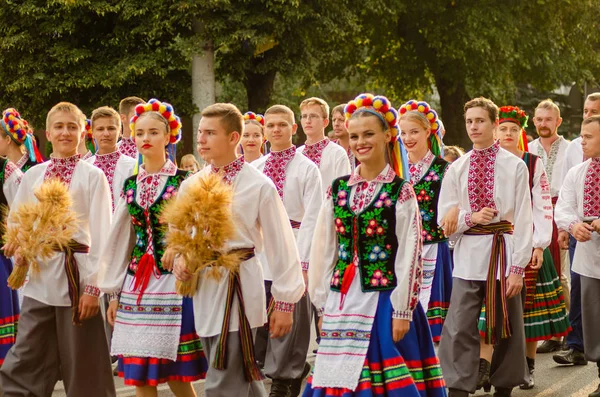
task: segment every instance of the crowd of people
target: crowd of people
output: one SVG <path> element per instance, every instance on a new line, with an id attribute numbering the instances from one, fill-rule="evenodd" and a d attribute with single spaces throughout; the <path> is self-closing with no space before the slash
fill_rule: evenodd
<path id="1" fill-rule="evenodd" d="M 4 110 L 0 124 L 0 204 L 8 208 L 0 265 L 0 396 L 51 396 L 57 382 L 62 379 L 68 396 L 115 396 L 114 375 L 136 388 L 136 396 L 157 396 L 159 383 L 167 383 L 174 396 L 196 396 L 192 383 L 203 378 L 207 397 L 267 396 L 263 379 L 272 379 L 269 397 L 384 396 L 459 397 L 494 387 L 494 397 L 510 396 L 514 388 L 534 389 L 535 354 L 554 352 L 553 359 L 560 365 L 600 364 L 600 271 L 594 263 L 600 250 L 600 92 L 587 96 L 579 138 L 569 142 L 558 134 L 560 108 L 550 100 L 540 102 L 532 118 L 539 138 L 528 143 L 525 131 L 529 117 L 518 106 L 498 106 L 487 98 L 475 98 L 464 104 L 464 121 L 473 150 L 443 145 L 444 126 L 436 111 L 425 101 L 409 100 L 396 109 L 386 97 L 364 94 L 331 109 L 322 98 L 306 98 L 300 105 L 300 122 L 307 141 L 298 148 L 293 143 L 298 126 L 294 112 L 285 105 L 273 105 L 262 115 L 250 111 L 244 114 L 232 104 L 216 103 L 202 110 L 196 146 L 204 166 L 192 155 L 184 155 L 177 164 L 168 148 L 181 140 L 181 122 L 171 104 L 154 99 L 124 98 L 118 110 L 105 106 L 94 110 L 89 120 L 75 104 L 61 101 L 48 112 L 45 129 L 53 150 L 47 162 L 41 156 L 28 123 L 14 108 Z M 43 200 L 39 189 L 57 180 L 68 192 L 68 211 L 15 216 L 23 207 Z M 199 192 L 216 180 L 226 197 L 206 194 L 201 204 L 212 211 L 183 213 L 184 227 L 167 220 L 165 208 L 194 208 Z M 209 262 L 201 263 L 192 243 L 188 252 L 170 238 L 173 231 L 193 242 L 200 235 L 211 253 Z M 77 220 L 65 243 L 56 243 L 69 227 L 42 231 L 43 219 L 72 215 Z M 51 253 L 32 259 L 29 233 L 55 234 L 47 246 Z M 313 367 L 307 362 L 314 321 L 319 345 Z M 17 282 L 16 272 L 27 275 L 25 282 Z M 600 397 L 600 387 L 588 396 Z M 333 139 L 325 134 L 331 123 Z"/>

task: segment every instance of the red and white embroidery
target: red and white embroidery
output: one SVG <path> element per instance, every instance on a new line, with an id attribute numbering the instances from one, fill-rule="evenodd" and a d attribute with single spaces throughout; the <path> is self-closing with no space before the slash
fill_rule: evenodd
<path id="1" fill-rule="evenodd" d="M 123 138 L 118 144 L 118 151 L 123 154 L 132 158 L 136 159 L 138 158 L 138 154 L 136 145 L 133 139 L 127 138 Z"/>
<path id="2" fill-rule="evenodd" d="M 67 158 L 57 158 L 51 156 L 50 163 L 45 172 L 44 177 L 44 181 L 54 178 L 58 178 L 62 182 L 69 186 L 71 182 L 75 168 L 79 161 L 80 161 L 81 155 L 77 154 Z"/>
<path id="3" fill-rule="evenodd" d="M 407 201 L 410 200 L 414 200 L 416 203 L 416 195 L 411 185 L 409 184 L 404 184 L 401 190 L 400 194 L 398 198 L 398 204 L 402 204 Z"/>
<path id="4" fill-rule="evenodd" d="M 80 159 L 82 160 L 86 160 L 92 157 L 93 155 L 93 153 L 92 152 L 88 150 L 85 155 L 84 154 L 82 158 Z"/>
<path id="5" fill-rule="evenodd" d="M 468 192 L 470 207 L 472 212 L 477 212 L 486 207 L 495 209 L 494 192 L 495 168 L 496 158 L 500 147 L 497 141 L 491 147 L 479 150 L 473 149 L 470 160 L 468 175 Z"/>
<path id="6" fill-rule="evenodd" d="M 304 149 L 303 154 L 316 164 L 319 168 L 321 160 L 323 151 L 330 142 L 329 138 L 326 138 L 316 143 L 311 145 L 305 145 Z"/>
<path id="7" fill-rule="evenodd" d="M 106 177 L 112 192 L 113 190 L 113 183 L 114 175 L 118 161 L 121 155 L 121 153 L 117 151 L 114 152 L 106 155 L 96 154 L 96 157 L 94 163 L 95 166 L 102 170 Z M 114 201 L 113 204 L 112 202 L 114 211 Z"/>
<path id="8" fill-rule="evenodd" d="M 598 217 L 600 214 L 600 158 L 593 158 L 590 163 L 586 172 L 584 183 L 583 206 L 583 217 Z"/>
<path id="9" fill-rule="evenodd" d="M 19 169 L 17 166 L 10 161 L 7 161 L 5 168 L 4 180 L 7 181 L 14 172 Z M 22 177 L 18 177 L 15 182 L 17 185 L 20 184 L 21 178 Z"/>
<path id="10" fill-rule="evenodd" d="M 24 168 L 23 167 L 27 162 L 29 158 L 29 154 L 27 153 L 25 153 L 16 163 L 15 165 L 20 169 Z"/>
<path id="11" fill-rule="evenodd" d="M 296 147 L 294 146 L 282 151 L 272 152 L 268 155 L 263 172 L 268 177 L 273 181 L 280 197 L 283 201 L 284 193 L 284 187 L 287 173 L 286 170 L 289 163 L 294 157 L 296 153 Z"/>
<path id="12" fill-rule="evenodd" d="M 242 169 L 245 161 L 244 156 L 240 156 L 239 158 L 228 164 L 222 167 L 215 167 L 211 165 L 211 172 L 219 174 L 222 174 L 223 180 L 225 182 L 228 184 L 232 184 L 235 178 Z"/>
<path id="13" fill-rule="evenodd" d="M 370 204 L 374 197 L 379 183 L 389 183 L 393 181 L 395 177 L 395 173 L 391 167 L 386 166 L 382 172 L 374 179 L 370 181 L 366 181 L 358 172 L 359 166 L 356 170 L 356 172 L 352 173 L 348 182 L 348 186 L 352 187 L 352 186 L 356 185 L 352 198 L 351 209 L 355 214 L 359 213 Z"/>
<path id="14" fill-rule="evenodd" d="M 177 168 L 169 159 L 166 162 L 158 173 L 150 174 L 146 171 L 144 167 L 141 167 L 136 180 L 138 187 L 138 194 L 139 196 L 138 203 L 142 208 L 147 209 L 156 201 L 160 193 L 159 188 L 161 181 L 161 176 L 171 176 L 176 174 Z"/>
<path id="15" fill-rule="evenodd" d="M 410 183 L 413 185 L 417 184 L 425 175 L 425 174 L 429 169 L 435 157 L 431 151 L 428 151 L 424 157 L 416 164 L 409 164 L 410 179 Z"/>

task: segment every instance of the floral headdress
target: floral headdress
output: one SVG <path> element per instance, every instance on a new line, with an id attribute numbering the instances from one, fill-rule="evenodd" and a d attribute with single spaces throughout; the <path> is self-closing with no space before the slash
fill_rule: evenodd
<path id="1" fill-rule="evenodd" d="M 38 149 L 30 127 L 27 121 L 21 117 L 18 111 L 13 108 L 4 109 L 0 123 L 1 128 L 18 146 L 25 145 L 26 149 L 27 149 L 30 160 L 36 162 L 42 162 L 43 159 Z"/>
<path id="2" fill-rule="evenodd" d="M 175 113 L 172 105 L 165 102 L 161 102 L 158 100 L 153 98 L 144 104 L 140 104 L 135 107 L 135 114 L 130 121 L 132 138 L 135 138 L 135 124 L 142 114 L 148 112 L 156 112 L 163 116 L 168 122 L 170 138 L 170 144 L 176 144 L 181 138 L 181 129 L 182 125 L 179 117 Z"/>
<path id="3" fill-rule="evenodd" d="M 86 119 L 85 128 L 85 138 L 84 136 L 86 148 L 92 153 L 96 153 L 96 148 L 93 137 L 92 130 L 92 122 L 90 119 Z"/>
<path id="4" fill-rule="evenodd" d="M 431 132 L 428 143 L 428 147 L 434 155 L 439 157 L 443 155 L 442 131 L 441 122 L 436 112 L 430 106 L 427 102 L 423 101 L 410 100 L 400 107 L 398 111 L 401 119 L 406 114 L 410 112 L 418 112 L 424 115 L 430 124 L 430 130 Z"/>
<path id="5" fill-rule="evenodd" d="M 243 115 L 245 123 L 247 121 L 254 121 L 258 122 L 261 126 L 264 126 L 264 116 L 261 114 L 259 114 L 249 111 Z"/>
<path id="6" fill-rule="evenodd" d="M 524 151 L 528 151 L 528 143 L 525 129 L 527 126 L 528 117 L 525 112 L 518 107 L 514 106 L 502 106 L 499 110 L 499 123 L 508 122 L 513 122 L 521 127 L 521 133 L 519 137 L 519 141 L 518 146 L 520 150 Z"/>
<path id="7" fill-rule="evenodd" d="M 384 96 L 374 96 L 373 94 L 363 93 L 358 96 L 347 104 L 344 109 L 346 124 L 348 128 L 348 123 L 352 116 L 357 113 L 366 112 L 370 113 L 378 117 L 390 130 L 392 135 L 390 151 L 390 161 L 397 175 L 402 176 L 408 165 L 401 160 L 407 156 L 402 156 L 402 149 L 399 143 L 398 117 L 398 113 L 393 107 L 390 101 Z"/>

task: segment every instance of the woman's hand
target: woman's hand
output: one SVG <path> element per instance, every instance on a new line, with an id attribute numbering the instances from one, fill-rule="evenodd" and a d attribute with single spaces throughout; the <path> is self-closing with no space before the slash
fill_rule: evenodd
<path id="1" fill-rule="evenodd" d="M 392 334 L 394 343 L 399 342 L 408 332 L 410 328 L 410 321 L 401 319 L 392 319 Z"/>
<path id="2" fill-rule="evenodd" d="M 458 207 L 452 207 L 446 214 L 442 220 L 440 225 L 443 230 L 446 237 L 449 237 L 456 232 L 458 223 L 459 209 Z"/>
<path id="3" fill-rule="evenodd" d="M 543 252 L 542 248 L 535 248 L 532 255 L 531 261 L 531 265 L 530 265 L 532 269 L 536 270 L 540 269 L 543 263 Z"/>
<path id="4" fill-rule="evenodd" d="M 114 300 L 110 301 L 109 306 L 106 313 L 107 319 L 109 323 L 113 328 L 115 323 L 117 313 L 118 305 L 119 301 L 117 300 Z"/>

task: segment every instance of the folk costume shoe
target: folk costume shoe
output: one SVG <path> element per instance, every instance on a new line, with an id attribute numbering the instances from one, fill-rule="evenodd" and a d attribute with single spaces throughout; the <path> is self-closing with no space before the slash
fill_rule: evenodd
<path id="1" fill-rule="evenodd" d="M 550 339 L 551 340 L 546 340 L 536 349 L 536 353 L 540 354 L 553 352 L 562 350 L 561 349 L 562 343 L 559 341 L 554 340 Z"/>
<path id="2" fill-rule="evenodd" d="M 564 365 L 587 365 L 588 362 L 585 358 L 584 353 L 571 348 L 566 351 L 562 351 L 558 353 L 553 355 L 553 359 L 556 363 Z"/>
<path id="3" fill-rule="evenodd" d="M 529 390 L 533 388 L 534 386 L 534 375 L 535 363 L 535 359 L 530 358 L 526 357 L 529 373 L 529 377 L 528 381 L 524 384 L 520 385 L 520 389 L 525 390 Z"/>
<path id="4" fill-rule="evenodd" d="M 273 379 L 270 392 L 268 397 L 290 397 L 290 391 L 291 381 L 287 379 Z"/>
<path id="5" fill-rule="evenodd" d="M 495 397 L 510 397 L 512 394 L 512 388 L 505 388 L 495 387 L 495 391 L 493 395 Z"/>
<path id="6" fill-rule="evenodd" d="M 489 392 L 491 389 L 490 379 L 490 375 L 491 363 L 484 359 L 480 357 L 480 363 L 477 383 L 476 390 L 483 388 L 485 392 Z"/>
<path id="7" fill-rule="evenodd" d="M 290 392 L 289 397 L 298 397 L 300 393 L 302 386 L 303 381 L 304 381 L 309 374 L 312 369 L 311 365 L 307 362 L 305 362 L 305 363 L 301 377 L 296 379 L 291 380 L 290 387 Z"/>

